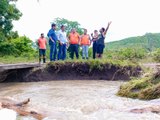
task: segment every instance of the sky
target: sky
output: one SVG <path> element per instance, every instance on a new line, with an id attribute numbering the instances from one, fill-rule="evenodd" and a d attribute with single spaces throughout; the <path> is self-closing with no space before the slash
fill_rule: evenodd
<path id="1" fill-rule="evenodd" d="M 143 35 L 149 32 L 156 33 L 160 33 L 160 0 L 40 0 L 37 2 L 39 0 L 19 0 L 16 4 L 17 8 L 21 11 L 23 15 L 19 21 L 14 22 L 14 30 L 18 31 L 20 35 L 25 35 L 34 41 L 40 36 L 40 33 L 45 33 L 45 36 L 52 25 L 50 25 L 53 20 L 58 17 L 63 18 L 70 20 L 79 22 L 83 28 L 88 29 L 88 32 L 91 33 L 96 29 L 98 30 L 102 27 L 106 27 L 109 21 L 113 21 L 106 37 L 106 42 L 118 40 L 129 37 Z"/>

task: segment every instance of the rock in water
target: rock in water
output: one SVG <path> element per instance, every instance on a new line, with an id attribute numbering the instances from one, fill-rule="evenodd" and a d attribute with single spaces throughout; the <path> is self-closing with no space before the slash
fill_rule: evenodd
<path id="1" fill-rule="evenodd" d="M 0 120 L 16 120 L 17 114 L 15 111 L 8 109 L 4 109 L 6 108 L 0 110 Z"/>

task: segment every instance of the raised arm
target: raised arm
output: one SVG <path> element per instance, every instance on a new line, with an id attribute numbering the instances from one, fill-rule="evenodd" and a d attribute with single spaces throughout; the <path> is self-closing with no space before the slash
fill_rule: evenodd
<path id="1" fill-rule="evenodd" d="M 108 25 L 104 32 L 104 34 L 105 36 L 110 26 L 110 24 L 113 22 L 109 21 L 111 22 L 108 22 Z"/>

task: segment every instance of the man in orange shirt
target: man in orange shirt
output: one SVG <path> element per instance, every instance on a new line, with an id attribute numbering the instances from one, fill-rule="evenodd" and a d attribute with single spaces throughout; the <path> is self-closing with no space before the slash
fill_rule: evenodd
<path id="1" fill-rule="evenodd" d="M 47 62 L 46 61 L 46 48 L 47 42 L 46 38 L 45 38 L 43 33 L 41 33 L 41 37 L 38 39 L 39 53 L 39 61 L 41 64 L 41 60 L 43 57 L 43 63 Z"/>
<path id="2" fill-rule="evenodd" d="M 81 43 L 80 43 L 82 47 L 82 58 L 85 59 L 85 58 L 88 59 L 88 50 L 91 42 L 89 41 L 91 41 L 90 37 L 87 33 L 87 29 L 84 29 L 84 33 L 81 37 Z"/>
<path id="3" fill-rule="evenodd" d="M 76 55 L 77 60 L 79 57 L 78 49 L 79 47 L 80 37 L 78 33 L 77 33 L 75 28 L 74 27 L 71 31 L 71 32 L 68 37 L 69 39 L 71 53 L 70 56 L 72 60 L 74 57 L 74 52 Z"/>

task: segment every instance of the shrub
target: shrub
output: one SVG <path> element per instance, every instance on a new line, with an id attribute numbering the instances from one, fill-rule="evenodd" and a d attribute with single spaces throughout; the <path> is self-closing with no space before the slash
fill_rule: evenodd
<path id="1" fill-rule="evenodd" d="M 1 42 L 0 47 L 0 54 L 1 56 L 8 55 L 19 56 L 25 53 L 26 55 L 26 53 L 30 54 L 29 53 L 33 54 L 35 51 L 32 47 L 32 41 L 28 38 L 24 36 L 22 37 L 18 37 L 18 38 L 5 41 Z"/>
<path id="2" fill-rule="evenodd" d="M 114 59 L 127 60 L 125 59 L 131 60 L 138 59 L 142 59 L 146 57 L 147 53 L 144 49 L 140 48 L 134 49 L 136 48 L 124 48 L 119 50 L 113 51 L 106 50 L 105 53 L 106 57 L 109 58 Z"/>
<path id="3" fill-rule="evenodd" d="M 153 57 L 155 61 L 160 62 L 160 48 L 158 49 L 153 53 Z"/>

